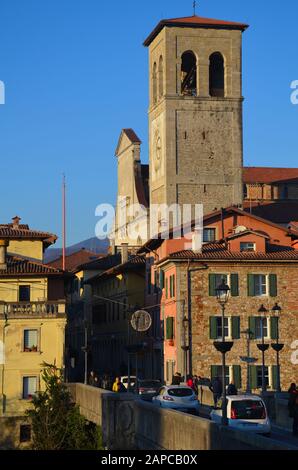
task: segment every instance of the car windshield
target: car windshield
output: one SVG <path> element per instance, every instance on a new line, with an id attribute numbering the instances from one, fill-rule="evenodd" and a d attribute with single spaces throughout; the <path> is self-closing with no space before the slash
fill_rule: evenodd
<path id="1" fill-rule="evenodd" d="M 191 396 L 193 395 L 193 391 L 191 389 L 185 388 L 174 388 L 168 390 L 168 395 L 178 397 L 184 397 Z"/>
<path id="2" fill-rule="evenodd" d="M 161 382 L 153 380 L 149 380 L 147 381 L 140 381 L 139 384 L 140 387 L 160 387 L 161 383 Z"/>
<path id="3" fill-rule="evenodd" d="M 232 411 L 236 419 L 243 419 L 250 420 L 257 419 L 262 419 L 266 416 L 265 412 L 265 408 L 263 404 L 260 400 L 243 400 L 239 401 L 233 401 L 231 407 Z"/>

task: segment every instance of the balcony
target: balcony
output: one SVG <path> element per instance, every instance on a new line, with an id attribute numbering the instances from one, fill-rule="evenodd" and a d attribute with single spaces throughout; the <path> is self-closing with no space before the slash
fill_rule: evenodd
<path id="1" fill-rule="evenodd" d="M 66 316 L 66 305 L 65 300 L 49 302 L 48 301 L 30 302 L 0 302 L 0 318 L 6 317 L 9 321 L 9 318 L 17 319 L 28 318 L 62 318 Z"/>

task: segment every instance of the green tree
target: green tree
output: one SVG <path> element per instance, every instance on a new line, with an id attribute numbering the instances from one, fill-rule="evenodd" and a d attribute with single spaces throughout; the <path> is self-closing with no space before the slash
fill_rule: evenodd
<path id="1" fill-rule="evenodd" d="M 38 392 L 32 399 L 33 408 L 27 411 L 27 415 L 31 421 L 33 434 L 33 448 L 36 450 L 97 450 L 102 448 L 100 428 L 92 423 L 90 423 L 80 414 L 79 409 L 72 401 L 71 396 L 63 381 L 62 370 L 53 365 L 43 363 L 42 378 L 45 385 L 45 391 Z"/>

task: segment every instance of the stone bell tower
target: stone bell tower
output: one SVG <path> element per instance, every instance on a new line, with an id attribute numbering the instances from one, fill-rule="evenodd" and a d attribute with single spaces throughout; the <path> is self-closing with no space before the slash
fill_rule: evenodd
<path id="1" fill-rule="evenodd" d="M 193 16 L 179 19 L 162 20 L 145 41 L 144 45 L 149 48 L 149 71 L 150 93 L 149 118 L 150 178 L 150 204 L 204 204 L 204 213 L 232 205 L 241 205 L 243 200 L 242 169 L 243 165 L 242 120 L 242 33 L 248 25 L 226 21 L 209 19 Z"/>

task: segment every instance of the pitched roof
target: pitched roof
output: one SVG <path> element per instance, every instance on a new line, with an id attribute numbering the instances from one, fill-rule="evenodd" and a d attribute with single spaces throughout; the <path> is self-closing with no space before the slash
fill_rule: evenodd
<path id="1" fill-rule="evenodd" d="M 129 259 L 127 262 L 119 264 L 99 274 L 98 274 L 87 281 L 85 282 L 87 283 L 91 282 L 91 283 L 100 278 L 105 278 L 110 276 L 114 276 L 128 271 L 131 270 L 135 270 L 141 268 L 145 268 L 146 260 L 144 256 L 140 256 L 138 255 Z"/>
<path id="2" fill-rule="evenodd" d="M 78 267 L 79 270 L 102 271 L 109 269 L 114 266 L 118 265 L 121 261 L 121 255 L 122 254 L 118 253 L 113 255 L 108 254 L 103 257 L 83 264 L 79 266 Z"/>
<path id="3" fill-rule="evenodd" d="M 84 249 L 80 249 L 80 250 L 76 252 L 66 256 L 66 271 L 75 271 L 80 266 L 86 263 L 95 261 L 105 256 L 104 254 L 97 254 L 88 250 Z M 62 269 L 63 265 L 63 256 L 58 256 L 60 257 L 48 263 L 48 265 L 57 268 Z"/>
<path id="4" fill-rule="evenodd" d="M 17 227 L 12 224 L 0 224 L 0 238 L 17 240 L 20 239 L 35 239 L 40 240 L 45 242 L 45 246 L 48 246 L 52 244 L 57 240 L 57 236 L 51 233 L 34 230 L 30 229 L 28 225 L 18 225 Z"/>
<path id="5" fill-rule="evenodd" d="M 232 206 L 224 209 L 224 216 L 235 213 L 235 214 L 244 215 L 250 217 L 255 220 L 260 221 L 274 227 L 279 229 L 285 232 L 290 236 L 298 237 L 298 231 L 293 230 L 272 221 L 259 216 L 255 214 L 251 214 L 248 209 L 246 211 L 239 208 L 235 206 Z M 138 251 L 139 255 L 145 253 L 160 246 L 165 239 L 170 238 L 170 240 L 178 229 L 174 228 L 167 232 L 157 234 L 155 238 L 149 239 Z M 215 218 L 221 217 L 222 212 L 221 210 L 217 210 L 204 216 L 204 225 L 206 225 L 212 221 Z M 192 220 L 184 229 L 184 234 L 189 230 L 193 230 L 196 224 L 196 220 Z"/>
<path id="6" fill-rule="evenodd" d="M 298 215 L 298 201 L 264 201 L 260 202 L 256 201 L 244 201 L 244 210 L 249 213 L 251 212 L 252 216 L 260 217 L 269 221 L 272 223 L 285 225 L 285 227 L 289 225 L 291 221 L 297 219 Z M 292 227 L 294 231 L 296 227 Z M 298 232 L 297 228 L 296 231 Z"/>
<path id="7" fill-rule="evenodd" d="M 116 157 L 118 154 L 121 143 L 123 135 L 124 135 L 129 139 L 131 143 L 135 144 L 139 144 L 143 143 L 141 141 L 135 132 L 132 128 L 126 128 L 122 129 L 118 142 L 117 147 L 115 153 Z"/>
<path id="8" fill-rule="evenodd" d="M 37 262 L 29 260 L 24 258 L 13 256 L 8 255 L 6 263 L 6 269 L 0 269 L 0 276 L 31 275 L 61 275 L 65 274 L 63 271 L 47 265 Z"/>
<path id="9" fill-rule="evenodd" d="M 171 254 L 164 260 L 159 261 L 161 263 L 167 259 L 172 260 L 186 260 L 191 259 L 201 261 L 210 261 L 214 260 L 219 261 L 224 261 L 228 260 L 235 261 L 288 261 L 294 261 L 298 262 L 298 251 L 289 247 L 284 247 L 276 245 L 267 245 L 267 253 L 257 252 L 232 252 L 227 249 L 224 243 L 213 243 L 202 246 L 202 252 L 195 252 L 191 250 L 185 250 Z"/>
<path id="10" fill-rule="evenodd" d="M 243 31 L 248 28 L 247 24 L 222 20 L 206 18 L 201 17 L 194 15 L 195 16 L 177 18 L 169 19 L 165 19 L 161 20 L 144 42 L 144 46 L 148 47 L 154 39 L 164 27 L 193 27 L 219 29 L 230 29 L 239 30 Z"/>
<path id="11" fill-rule="evenodd" d="M 244 183 L 249 184 L 258 183 L 262 184 L 266 184 L 281 182 L 289 182 L 292 180 L 298 181 L 298 168 L 291 168 L 257 167 L 244 167 L 243 172 L 243 177 Z"/>

